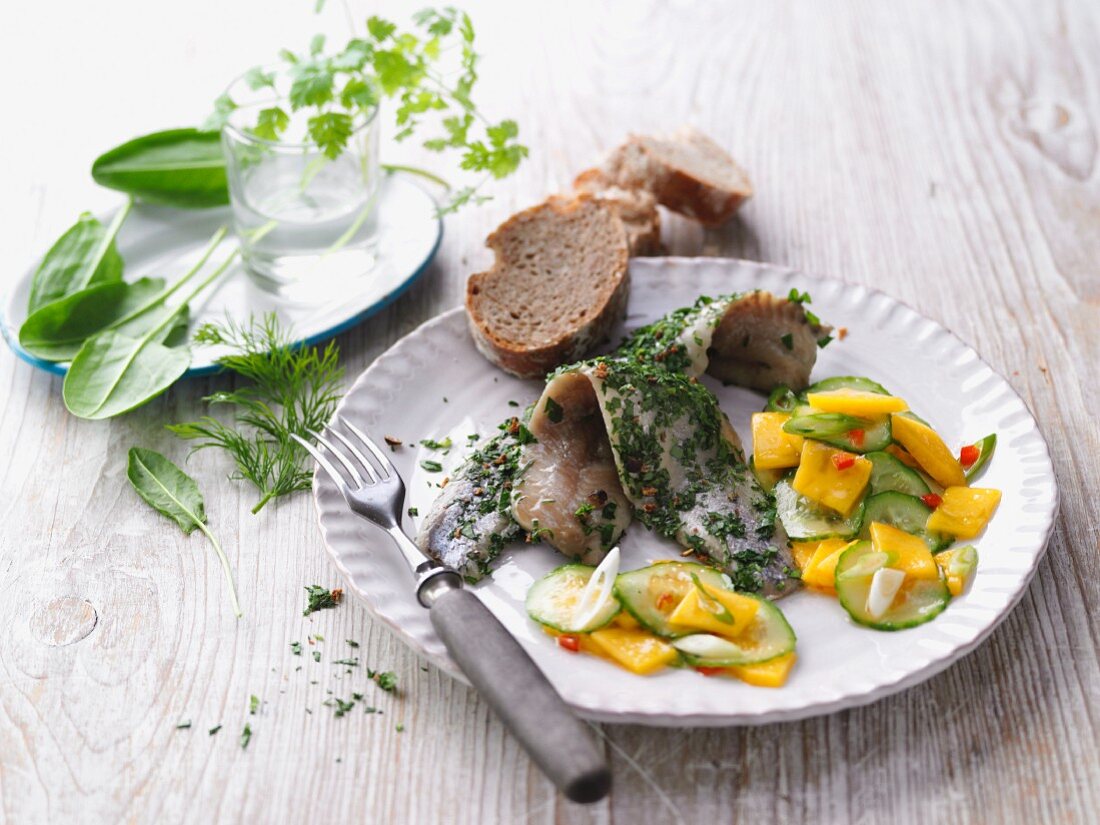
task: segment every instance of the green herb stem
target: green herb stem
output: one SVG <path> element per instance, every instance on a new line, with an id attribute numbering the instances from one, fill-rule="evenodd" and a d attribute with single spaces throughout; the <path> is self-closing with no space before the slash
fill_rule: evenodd
<path id="1" fill-rule="evenodd" d="M 233 574 L 228 558 L 217 539 L 203 522 L 197 520 L 197 525 L 211 543 L 218 557 L 228 584 L 233 609 L 238 619 L 244 616 L 239 602 Z"/>
<path id="2" fill-rule="evenodd" d="M 223 225 L 214 233 L 197 262 L 178 280 L 164 291 L 159 293 L 144 305 L 138 308 L 112 325 L 116 327 L 121 326 L 146 312 L 150 309 L 160 305 L 181 288 L 203 268 L 228 231 L 228 227 Z M 165 324 L 161 324 L 155 331 L 161 330 Z"/>
<path id="3" fill-rule="evenodd" d="M 450 183 L 443 178 L 427 170 L 415 166 L 396 164 L 380 164 L 380 168 L 389 173 L 403 172 L 424 178 L 440 186 L 449 192 L 452 188 Z"/>

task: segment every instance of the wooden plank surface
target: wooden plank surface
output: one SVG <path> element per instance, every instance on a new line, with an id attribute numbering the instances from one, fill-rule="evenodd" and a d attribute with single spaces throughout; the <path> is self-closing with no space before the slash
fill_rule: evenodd
<path id="1" fill-rule="evenodd" d="M 354 604 L 302 619 L 303 585 L 338 583 L 322 546 L 308 495 L 250 514 L 251 492 L 227 480 L 223 457 L 198 454 L 190 463 L 237 572 L 247 618 L 237 623 L 227 610 L 222 575 L 206 546 L 151 515 L 125 483 L 125 450 L 140 443 L 182 458 L 186 451 L 160 428 L 200 413 L 202 397 L 225 379 L 192 380 L 132 415 L 107 423 L 77 422 L 61 406 L 60 381 L 0 354 L 0 817 L 9 822 L 715 822 L 1094 822 L 1100 815 L 1099 622 L 1100 356 L 1100 6 L 1094 2 L 677 2 L 470 3 L 483 48 L 483 97 L 491 114 L 519 119 L 532 158 L 487 206 L 448 219 L 443 247 L 427 275 L 391 309 L 339 339 L 351 376 L 413 326 L 460 301 L 464 278 L 489 258 L 481 240 L 504 216 L 566 182 L 627 132 L 695 123 L 731 149 L 750 172 L 758 192 L 733 225 L 708 233 L 675 218 L 666 222 L 666 241 L 673 253 L 732 255 L 785 264 L 882 288 L 956 331 L 1008 378 L 1035 413 L 1053 452 L 1063 503 L 1052 546 L 1023 602 L 980 650 L 924 685 L 866 708 L 797 723 L 718 731 L 601 726 L 614 765 L 616 790 L 608 802 L 582 809 L 558 798 L 473 693 L 420 662 Z M 130 0 L 108 4 L 23 4 L 4 9 L 0 37 L 7 101 L 1 208 L 8 283 L 84 209 L 107 210 L 119 200 L 91 183 L 86 170 L 97 152 L 137 133 L 200 120 L 226 80 L 287 44 L 299 47 L 317 25 L 304 4 L 197 2 L 175 8 Z M 329 662 L 350 652 L 344 639 L 357 639 L 365 663 L 398 672 L 400 693 L 368 697 L 385 713 L 336 718 L 320 702 L 363 684 Z M 322 24 L 336 35 L 346 31 L 345 9 L 333 3 Z M 361 19 L 378 5 L 352 2 L 350 16 Z M 246 751 L 237 742 L 246 721 L 254 732 Z M 264 700 L 256 717 L 247 712 L 251 693 Z M 390 156 L 424 160 L 406 146 Z M 288 649 L 297 639 L 307 650 L 299 660 Z"/>

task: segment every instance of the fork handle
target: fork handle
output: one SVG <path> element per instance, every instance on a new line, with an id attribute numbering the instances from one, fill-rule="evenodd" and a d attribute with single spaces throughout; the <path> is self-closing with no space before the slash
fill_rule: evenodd
<path id="1" fill-rule="evenodd" d="M 587 726 L 576 717 L 538 667 L 512 635 L 474 594 L 456 587 L 440 594 L 431 603 L 430 616 L 434 628 L 463 672 L 541 769 L 570 800 L 577 802 L 595 802 L 605 797 L 610 788 L 611 775 L 605 759 Z"/>

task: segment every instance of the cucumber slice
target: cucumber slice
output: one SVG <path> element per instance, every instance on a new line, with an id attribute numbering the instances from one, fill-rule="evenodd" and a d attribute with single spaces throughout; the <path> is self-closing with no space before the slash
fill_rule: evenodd
<path id="1" fill-rule="evenodd" d="M 874 552 L 871 541 L 859 541 L 841 554 L 837 564 L 835 584 L 839 600 L 852 619 L 858 623 L 878 630 L 893 631 L 917 626 L 930 620 L 942 612 L 950 599 L 950 593 L 941 578 L 933 580 L 908 577 L 885 614 L 877 619 L 871 616 L 867 608 L 867 600 L 873 575 L 844 575 L 855 570 L 865 556 Z"/>
<path id="2" fill-rule="evenodd" d="M 850 389 L 886 395 L 893 395 L 880 384 L 865 377 L 857 376 L 838 376 L 825 379 L 809 386 L 805 392 L 821 392 L 842 389 Z"/>
<path id="3" fill-rule="evenodd" d="M 785 432 L 821 441 L 851 452 L 862 453 L 881 451 L 892 442 L 890 416 L 878 416 L 874 418 L 862 418 L 840 413 L 826 413 L 814 412 L 802 415 L 796 414 L 803 409 L 813 409 L 801 407 L 782 425 Z M 852 431 L 862 431 L 862 438 L 853 438 Z"/>
<path id="4" fill-rule="evenodd" d="M 672 643 L 689 665 L 701 667 L 723 667 L 763 663 L 791 652 L 796 645 L 796 635 L 779 609 L 766 599 L 748 594 L 743 594 L 759 601 L 759 608 L 750 625 L 735 639 L 729 639 L 709 634 L 695 634 L 682 637 Z"/>
<path id="5" fill-rule="evenodd" d="M 777 412 L 791 412 L 799 403 L 799 397 L 788 387 L 784 385 L 778 385 L 770 394 L 765 409 L 766 411 Z"/>
<path id="6" fill-rule="evenodd" d="M 617 600 L 611 600 L 598 615 L 582 627 L 575 624 L 575 614 L 582 594 L 596 568 L 586 565 L 570 564 L 559 567 L 547 574 L 532 585 L 527 595 L 525 605 L 528 615 L 538 623 L 564 633 L 587 633 L 605 626 L 622 610 Z"/>
<path id="7" fill-rule="evenodd" d="M 674 629 L 668 621 L 668 617 L 694 585 L 692 574 L 696 575 L 703 584 L 732 591 L 732 582 L 725 574 L 701 564 L 686 562 L 661 562 L 636 570 L 620 574 L 616 579 L 614 593 L 628 613 L 644 627 L 657 635 L 668 638 L 676 638 L 693 632 Z"/>
<path id="8" fill-rule="evenodd" d="M 992 455 L 995 449 L 997 441 L 997 434 L 991 434 L 972 445 L 979 449 L 979 457 L 971 467 L 965 471 L 965 476 L 968 481 L 978 475 L 988 462 Z"/>
<path id="9" fill-rule="evenodd" d="M 779 481 L 792 472 L 790 469 L 760 469 L 756 467 L 752 457 L 749 457 L 749 466 L 758 483 L 765 492 L 771 492 Z"/>
<path id="10" fill-rule="evenodd" d="M 918 497 L 929 494 L 931 490 L 920 474 L 889 453 L 877 451 L 864 456 L 872 462 L 872 471 L 870 479 L 870 491 L 872 495 L 892 491 Z"/>
<path id="11" fill-rule="evenodd" d="M 886 524 L 919 537 L 926 542 L 933 553 L 938 552 L 951 544 L 953 540 L 947 535 L 926 531 L 927 520 L 932 511 L 918 497 L 895 491 L 887 491 L 868 496 L 865 501 L 862 528 L 859 534 L 860 539 L 870 539 L 870 525 L 874 522 Z"/>
<path id="12" fill-rule="evenodd" d="M 860 503 L 847 518 L 842 517 L 834 511 L 820 506 L 795 491 L 788 480 L 780 480 L 774 488 L 778 516 L 789 538 L 798 541 L 813 541 L 831 538 L 854 538 L 859 531 L 864 519 L 864 503 Z"/>

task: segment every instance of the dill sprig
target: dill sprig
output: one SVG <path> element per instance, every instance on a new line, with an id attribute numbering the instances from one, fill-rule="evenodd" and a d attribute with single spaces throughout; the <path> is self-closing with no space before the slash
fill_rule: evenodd
<path id="1" fill-rule="evenodd" d="M 251 383 L 231 391 L 219 391 L 203 399 L 212 405 L 229 405 L 236 410 L 232 427 L 207 414 L 196 421 L 168 426 L 178 437 L 199 442 L 194 450 L 217 447 L 231 454 L 237 468 L 231 478 L 250 482 L 260 491 L 260 498 L 251 511 L 256 514 L 271 499 L 310 488 L 309 454 L 291 437 L 293 433 L 310 440 L 309 430 L 321 431 L 330 419 L 339 400 L 343 369 L 338 364 L 339 351 L 334 341 L 323 348 L 295 345 L 273 312 L 242 325 L 228 318 L 223 324 L 204 323 L 193 336 L 196 343 L 227 346 L 232 352 L 217 359 L 217 363 Z"/>

